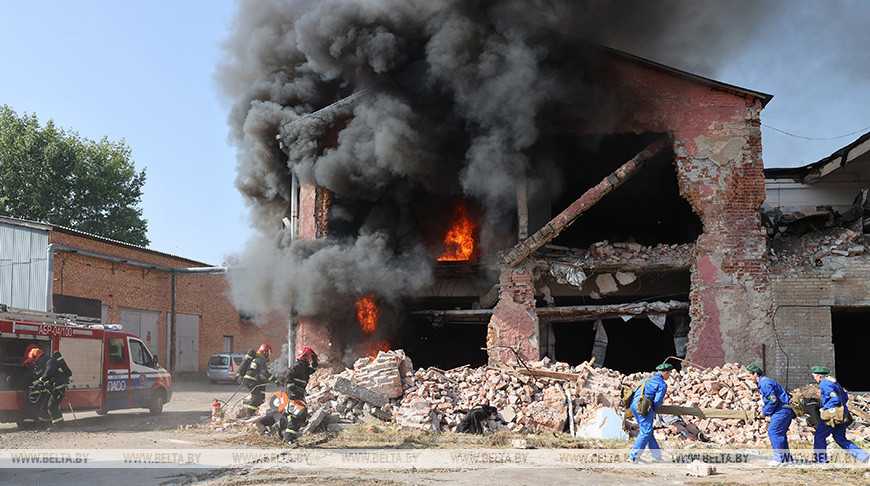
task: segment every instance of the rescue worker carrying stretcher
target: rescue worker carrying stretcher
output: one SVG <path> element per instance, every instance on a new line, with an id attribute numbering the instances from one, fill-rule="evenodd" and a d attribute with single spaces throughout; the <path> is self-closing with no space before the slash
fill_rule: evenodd
<path id="1" fill-rule="evenodd" d="M 641 462 L 640 458 L 645 448 L 649 448 L 653 461 L 662 462 L 662 453 L 654 435 L 653 429 L 655 412 L 662 405 L 667 389 L 667 381 L 674 367 L 667 362 L 656 367 L 656 372 L 644 379 L 634 392 L 631 403 L 630 408 L 637 421 L 639 428 L 638 435 L 629 455 L 629 461 L 634 463 Z"/>
<path id="2" fill-rule="evenodd" d="M 242 382 L 249 391 L 249 395 L 243 401 L 246 408 L 246 416 L 251 417 L 257 414 L 260 406 L 265 401 L 265 387 L 268 382 L 276 382 L 276 378 L 268 369 L 268 363 L 272 349 L 270 345 L 264 343 L 260 346 L 250 364 L 246 367 L 242 365 L 244 373 L 242 378 Z"/>
<path id="3" fill-rule="evenodd" d="M 837 382 L 835 378 L 830 376 L 830 370 L 822 366 L 812 366 L 811 371 L 814 378 L 819 385 L 821 400 L 821 408 L 820 415 L 829 418 L 818 421 L 814 437 L 814 461 L 827 464 L 828 460 L 826 451 L 827 445 L 827 437 L 832 435 L 836 444 L 845 450 L 860 462 L 867 463 L 870 459 L 870 455 L 865 451 L 846 438 L 846 432 L 848 425 L 853 421 L 847 406 L 848 395 L 842 386 Z"/>
<path id="4" fill-rule="evenodd" d="M 789 405 L 790 399 L 788 394 L 781 385 L 765 375 L 762 369 L 756 365 L 752 364 L 745 366 L 756 383 L 763 400 L 762 415 L 771 417 L 768 429 L 768 434 L 771 445 L 774 451 L 773 458 L 767 465 L 771 466 L 780 466 L 793 461 L 789 448 L 787 437 L 787 431 L 795 415 Z"/>
<path id="5" fill-rule="evenodd" d="M 64 359 L 59 351 L 54 351 L 51 356 L 46 365 L 46 369 L 38 381 L 43 391 L 44 414 L 51 420 L 51 427 L 59 427 L 63 425 L 63 416 L 60 410 L 60 405 L 64 397 L 66 389 L 69 383 L 71 375 L 71 371 Z"/>
<path id="6" fill-rule="evenodd" d="M 290 445 L 298 439 L 300 430 L 307 420 L 308 414 L 308 408 L 305 402 L 305 393 L 310 377 L 316 370 L 318 366 L 318 358 L 315 352 L 309 347 L 302 347 L 299 351 L 295 363 L 278 376 L 278 383 L 282 386 L 289 400 L 284 410 L 275 411 L 263 417 L 257 421 L 256 426 L 262 435 L 274 433 L 283 440 Z"/>

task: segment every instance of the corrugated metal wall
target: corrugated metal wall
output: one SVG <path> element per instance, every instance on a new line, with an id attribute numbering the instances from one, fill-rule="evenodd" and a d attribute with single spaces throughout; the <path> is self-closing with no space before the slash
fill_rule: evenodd
<path id="1" fill-rule="evenodd" d="M 0 222 L 0 303 L 15 307 L 43 311 L 47 311 L 47 278 L 48 264 L 46 257 L 49 240 L 49 231 L 14 225 Z"/>

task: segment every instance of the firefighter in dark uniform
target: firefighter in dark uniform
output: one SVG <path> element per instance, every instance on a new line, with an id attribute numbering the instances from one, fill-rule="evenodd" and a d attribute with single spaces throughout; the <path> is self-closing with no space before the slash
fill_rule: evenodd
<path id="1" fill-rule="evenodd" d="M 311 375 L 315 372 L 318 365 L 318 358 L 315 352 L 309 347 L 302 347 L 299 351 L 295 363 L 279 375 L 278 383 L 285 387 L 289 400 L 301 400 L 304 404 L 306 389 Z M 308 415 L 307 403 L 299 414 L 291 414 L 288 418 L 289 422 L 282 435 L 285 442 L 291 443 L 298 439 L 300 429 L 306 422 Z"/>
<path id="2" fill-rule="evenodd" d="M 246 416 L 251 417 L 257 414 L 260 406 L 265 401 L 265 387 L 268 382 L 276 382 L 276 378 L 267 368 L 268 363 L 272 349 L 268 344 L 262 344 L 257 351 L 255 357 L 250 363 L 242 379 L 243 384 L 250 390 L 249 396 L 244 402 L 246 409 Z"/>
<path id="3" fill-rule="evenodd" d="M 54 351 L 48 361 L 44 372 L 40 379 L 44 397 L 43 398 L 46 414 L 51 421 L 51 427 L 58 427 L 63 425 L 63 416 L 60 410 L 60 405 L 64 397 L 71 375 L 71 371 L 64 359 L 59 351 Z"/>
<path id="4" fill-rule="evenodd" d="M 251 348 L 247 353 L 241 365 L 240 366 L 236 376 L 236 381 L 241 383 L 243 378 L 249 369 L 250 365 L 257 356 L 257 349 Z"/>
<path id="5" fill-rule="evenodd" d="M 303 407 L 297 407 L 291 403 L 282 411 L 275 411 L 266 415 L 257 421 L 256 426 L 261 434 L 269 435 L 273 434 L 283 439 L 289 445 L 298 439 L 300 429 L 307 419 L 308 415 L 307 404 Z M 314 373 L 318 365 L 317 356 L 311 348 L 304 347 L 299 350 L 296 362 L 289 368 L 278 375 L 278 383 L 284 388 L 289 400 L 298 400 L 304 403 L 305 393 L 310 376 Z"/>
<path id="6" fill-rule="evenodd" d="M 30 368 L 29 376 L 27 381 L 29 383 L 22 409 L 22 421 L 25 428 L 35 428 L 38 424 L 38 422 L 45 397 L 44 388 L 41 379 L 46 370 L 49 359 L 38 347 L 33 347 L 28 353 L 26 357 L 26 361 Z"/>

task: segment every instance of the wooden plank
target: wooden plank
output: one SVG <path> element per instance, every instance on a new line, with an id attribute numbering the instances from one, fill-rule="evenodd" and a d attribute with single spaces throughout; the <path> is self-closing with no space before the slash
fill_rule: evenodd
<path id="1" fill-rule="evenodd" d="M 852 403 L 848 404 L 849 411 L 860 418 L 865 421 L 870 422 L 870 414 L 862 410 L 856 406 Z"/>
<path id="2" fill-rule="evenodd" d="M 739 419 L 743 420 L 747 422 L 751 422 L 755 420 L 755 411 L 747 410 L 735 410 L 711 408 L 689 407 L 669 405 L 661 405 L 656 412 L 656 414 L 681 415 L 690 415 L 702 418 Z"/>
<path id="3" fill-rule="evenodd" d="M 576 381 L 581 375 L 576 373 L 559 372 L 548 370 L 537 369 L 531 368 L 533 369 L 514 368 L 508 371 L 510 371 L 524 375 L 538 377 L 549 378 L 567 381 Z"/>
<path id="4" fill-rule="evenodd" d="M 636 317 L 642 317 L 652 314 L 669 314 L 689 311 L 690 302 L 669 301 L 667 302 L 640 302 L 628 304 L 575 306 L 547 307 L 539 307 L 535 309 L 538 318 L 549 322 L 570 321 L 591 321 L 599 319 L 610 319 L 628 315 Z"/>
<path id="5" fill-rule="evenodd" d="M 563 230 L 575 221 L 580 215 L 591 207 L 607 194 L 618 187 L 641 169 L 645 162 L 663 150 L 669 143 L 669 139 L 663 138 L 657 140 L 645 148 L 631 159 L 602 180 L 595 186 L 588 190 L 575 201 L 532 236 L 521 241 L 505 254 L 505 263 L 511 267 L 515 266 L 536 250 L 554 238 Z"/>
<path id="6" fill-rule="evenodd" d="M 538 318 L 544 320 L 552 322 L 567 321 L 593 321 L 597 319 L 609 319 L 629 315 L 636 317 L 641 317 L 651 314 L 669 314 L 689 311 L 690 302 L 669 301 L 667 302 L 641 302 L 626 304 L 575 306 L 547 307 L 537 307 L 535 311 Z M 466 309 L 464 310 L 429 310 L 413 311 L 414 315 L 423 317 L 435 322 L 447 322 L 461 324 L 488 324 L 494 309 Z"/>

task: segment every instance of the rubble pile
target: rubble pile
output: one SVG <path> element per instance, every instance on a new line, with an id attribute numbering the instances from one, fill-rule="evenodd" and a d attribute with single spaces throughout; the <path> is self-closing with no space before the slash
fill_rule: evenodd
<path id="1" fill-rule="evenodd" d="M 825 231 L 812 233 L 802 236 L 782 236 L 772 239 L 770 245 L 770 260 L 776 266 L 785 266 L 808 265 L 820 267 L 826 266 L 831 258 L 848 258 L 863 255 L 867 253 L 868 240 L 865 236 L 849 229 L 841 228 L 832 228 Z"/>
<path id="2" fill-rule="evenodd" d="M 633 242 L 611 242 L 606 240 L 592 244 L 588 250 L 564 247 L 549 244 L 544 247 L 548 255 L 548 261 L 563 261 L 574 264 L 584 260 L 586 265 L 594 266 L 605 264 L 627 264 L 631 263 L 646 264 L 660 262 L 674 263 L 679 262 L 689 262 L 694 249 L 694 244 L 660 244 L 653 246 L 646 246 Z"/>
<path id="3" fill-rule="evenodd" d="M 485 404 L 496 408 L 499 413 L 486 424 L 491 431 L 505 430 L 517 433 L 553 433 L 589 430 L 601 421 L 602 411 L 615 416 L 611 410 L 622 412 L 618 405 L 620 385 L 636 386 L 647 373 L 638 373 L 626 376 L 616 371 L 593 366 L 589 361 L 573 367 L 563 363 L 555 363 L 546 358 L 523 367 L 465 366 L 446 371 L 432 367 L 414 370 L 410 359 L 400 350 L 379 352 L 377 357 L 360 359 L 350 368 L 336 374 L 318 373 L 309 384 L 307 399 L 313 419 L 306 432 L 318 427 L 333 431 L 374 418 L 395 423 L 399 428 L 428 432 L 455 431 L 467 412 L 475 406 Z M 681 371 L 674 371 L 668 381 L 669 390 L 664 404 L 691 407 L 754 411 L 760 419 L 761 400 L 749 373 L 739 364 L 728 364 L 707 370 L 686 364 Z M 768 445 L 767 420 L 759 419 L 746 423 L 739 419 L 702 418 L 685 416 L 686 421 L 695 425 L 714 443 L 764 447 Z M 794 420 L 789 430 L 789 441 L 812 442 L 814 429 L 808 426 L 806 416 Z M 870 430 L 864 426 L 852 428 L 849 435 L 855 439 L 870 439 Z M 865 410 L 870 409 L 870 397 L 855 394 L 850 403 Z M 665 428 L 656 431 L 671 439 L 687 440 L 683 435 Z M 624 430 L 630 430 L 634 422 L 633 418 L 621 421 Z M 212 426 L 226 427 L 225 420 Z M 866 425 L 857 415 L 857 424 Z"/>
<path id="4" fill-rule="evenodd" d="M 694 246 L 690 244 L 676 244 L 672 245 L 660 244 L 653 246 L 645 246 L 632 242 L 618 242 L 610 243 L 607 239 L 593 244 L 589 250 L 588 256 L 600 262 L 609 263 L 629 263 L 635 260 L 653 260 L 663 257 L 675 260 L 682 260 L 690 258 Z"/>

